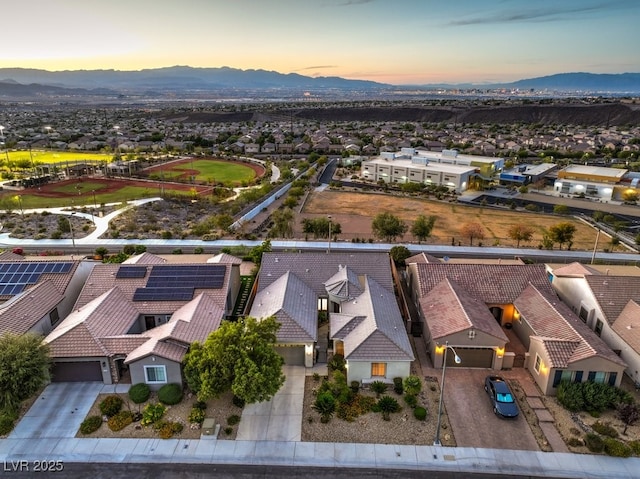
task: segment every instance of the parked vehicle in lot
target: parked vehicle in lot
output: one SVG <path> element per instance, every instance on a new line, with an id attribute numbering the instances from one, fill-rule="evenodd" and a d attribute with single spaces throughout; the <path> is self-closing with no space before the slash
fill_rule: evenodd
<path id="1" fill-rule="evenodd" d="M 514 397 L 506 381 L 500 376 L 489 375 L 485 379 L 484 389 L 488 394 L 492 404 L 494 413 L 499 416 L 507 418 L 514 418 L 518 416 L 519 410 Z"/>

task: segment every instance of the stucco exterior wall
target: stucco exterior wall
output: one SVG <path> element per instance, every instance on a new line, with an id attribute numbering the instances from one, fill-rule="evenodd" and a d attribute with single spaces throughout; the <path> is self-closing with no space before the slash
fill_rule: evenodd
<path id="1" fill-rule="evenodd" d="M 167 359 L 156 356 L 148 356 L 146 357 L 128 364 L 131 376 L 131 381 L 132 385 L 139 383 L 147 383 L 152 390 L 159 390 L 164 384 L 173 383 L 183 384 L 182 378 L 181 365 Z M 167 379 L 167 383 L 148 383 L 146 381 L 145 371 L 144 366 L 160 366 L 165 365 Z"/>
<path id="2" fill-rule="evenodd" d="M 371 372 L 371 366 L 372 362 L 362 361 L 347 361 L 347 382 L 356 381 L 368 380 L 372 379 Z M 386 371 L 385 378 L 391 380 L 395 377 L 402 377 L 404 378 L 410 375 L 410 361 L 396 361 L 394 362 L 386 362 Z"/>

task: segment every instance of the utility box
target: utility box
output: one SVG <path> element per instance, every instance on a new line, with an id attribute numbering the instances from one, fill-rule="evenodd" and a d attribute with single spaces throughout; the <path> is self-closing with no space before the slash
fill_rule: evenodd
<path id="1" fill-rule="evenodd" d="M 205 436 L 214 436 L 215 434 L 216 427 L 216 423 L 214 418 L 207 418 L 203 421 L 202 426 L 202 430 L 201 434 Z"/>

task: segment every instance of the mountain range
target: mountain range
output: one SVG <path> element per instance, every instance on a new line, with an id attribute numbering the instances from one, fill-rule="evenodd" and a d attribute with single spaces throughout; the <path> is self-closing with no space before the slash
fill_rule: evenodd
<path id="1" fill-rule="evenodd" d="M 242 70 L 228 67 L 214 68 L 197 68 L 185 66 L 172 67 L 134 71 L 96 70 L 50 71 L 40 69 L 0 68 L 0 97 L 23 97 L 49 95 L 54 96 L 83 96 L 126 95 L 163 96 L 169 94 L 183 95 L 189 93 L 235 93 L 235 96 L 248 92 L 263 94 L 294 91 L 297 96 L 307 91 L 317 94 L 332 92 L 388 93 L 407 89 L 407 87 L 362 80 L 351 80 L 338 77 L 310 77 L 294 73 L 284 74 L 275 71 L 257 70 Z M 426 91 L 438 88 L 488 90 L 501 88 L 510 89 L 600 93 L 635 94 L 640 92 L 640 73 L 606 74 L 578 73 L 562 73 L 554 75 L 521 80 L 509 83 L 483 84 L 448 84 L 411 86 Z"/>

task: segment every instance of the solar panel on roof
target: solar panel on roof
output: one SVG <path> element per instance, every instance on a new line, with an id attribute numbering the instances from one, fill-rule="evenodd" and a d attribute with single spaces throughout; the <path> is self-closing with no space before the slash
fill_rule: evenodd
<path id="1" fill-rule="evenodd" d="M 71 262 L 23 262 L 19 263 L 0 263 L 0 296 L 5 295 L 15 295 L 21 293 L 25 289 L 27 285 L 36 284 L 39 280 L 41 275 L 47 273 L 57 274 L 70 272 L 74 264 Z"/>
<path id="2" fill-rule="evenodd" d="M 144 278 L 147 272 L 147 268 L 143 266 L 121 266 L 118 270 L 116 274 L 116 278 Z"/>
<path id="3" fill-rule="evenodd" d="M 224 280 L 226 273 L 226 267 L 221 265 L 191 265 L 187 266 L 165 265 L 157 265 L 152 268 L 147 284 L 147 288 L 157 288 L 186 287 L 206 289 L 220 289 L 224 284 Z"/>
<path id="4" fill-rule="evenodd" d="M 192 300 L 194 292 L 193 288 L 185 287 L 158 288 L 137 288 L 133 297 L 133 301 L 187 301 Z"/>

